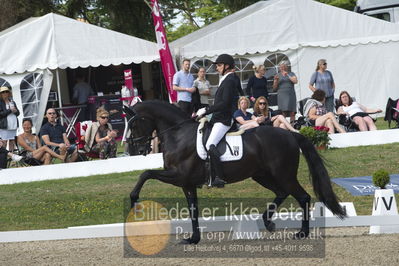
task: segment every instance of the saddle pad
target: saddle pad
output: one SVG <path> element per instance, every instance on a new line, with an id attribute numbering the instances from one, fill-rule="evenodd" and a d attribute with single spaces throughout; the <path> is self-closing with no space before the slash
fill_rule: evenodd
<path id="1" fill-rule="evenodd" d="M 242 136 L 240 135 L 238 136 L 226 136 L 226 142 L 230 145 L 232 152 L 232 154 L 227 146 L 225 152 L 220 158 L 221 161 L 233 161 L 242 159 L 243 151 Z M 207 153 L 203 144 L 202 141 L 201 125 L 198 126 L 197 133 L 196 146 L 197 152 L 199 156 L 202 160 L 206 160 L 207 156 Z"/>

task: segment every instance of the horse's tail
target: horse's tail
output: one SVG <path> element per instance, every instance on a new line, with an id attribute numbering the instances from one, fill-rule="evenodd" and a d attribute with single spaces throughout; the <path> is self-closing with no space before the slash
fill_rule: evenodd
<path id="1" fill-rule="evenodd" d="M 293 133 L 301 149 L 303 154 L 306 159 L 310 173 L 311 179 L 316 197 L 337 216 L 341 218 L 346 217 L 346 213 L 338 202 L 337 196 L 335 194 L 333 190 L 327 170 L 322 159 L 316 150 L 314 146 L 307 138 L 302 135 L 297 133 Z"/>

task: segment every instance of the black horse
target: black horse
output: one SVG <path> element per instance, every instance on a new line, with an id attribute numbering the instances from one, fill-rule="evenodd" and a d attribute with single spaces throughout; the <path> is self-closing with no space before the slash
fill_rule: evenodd
<path id="1" fill-rule="evenodd" d="M 261 126 L 250 132 L 243 134 L 243 140 L 244 150 L 242 160 L 223 163 L 226 183 L 234 183 L 251 177 L 259 184 L 275 193 L 274 204 L 270 204 L 268 208 L 263 215 L 264 224 L 269 231 L 273 231 L 275 226 L 271 219 L 274 212 L 281 203 L 290 195 L 296 199 L 303 210 L 303 214 L 301 230 L 294 235 L 298 238 L 308 237 L 309 231 L 309 207 L 311 196 L 302 188 L 297 179 L 297 173 L 301 149 L 307 161 L 315 194 L 334 214 L 342 218 L 346 215 L 339 204 L 337 198 L 332 189 L 329 176 L 321 158 L 310 141 L 300 134 L 294 133 L 278 128 L 267 126 Z M 206 182 L 206 173 L 205 161 L 200 159 L 196 151 L 196 131 L 199 124 L 193 120 L 188 120 L 186 115 L 175 106 L 166 102 L 156 101 L 147 101 L 137 104 L 131 109 L 126 108 L 132 135 L 128 144 L 141 143 L 146 147 L 141 150 L 142 154 L 147 154 L 153 130 L 156 130 L 161 142 L 164 162 L 164 170 L 147 170 L 140 175 L 139 179 L 130 195 L 132 209 L 138 200 L 141 188 L 148 179 L 155 179 L 183 188 L 191 213 L 193 235 L 181 242 L 197 244 L 200 240 L 198 217 L 197 188 Z"/>

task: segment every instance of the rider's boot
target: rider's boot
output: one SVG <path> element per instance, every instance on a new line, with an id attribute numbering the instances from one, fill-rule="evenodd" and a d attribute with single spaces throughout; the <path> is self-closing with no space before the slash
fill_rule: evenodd
<path id="1" fill-rule="evenodd" d="M 211 145 L 208 152 L 210 161 L 211 169 L 210 174 L 211 172 L 211 178 L 210 182 L 208 186 L 212 187 L 216 187 L 223 188 L 226 183 L 223 179 L 223 171 L 222 166 L 220 160 L 220 154 L 217 150 L 217 149 L 215 145 Z"/>

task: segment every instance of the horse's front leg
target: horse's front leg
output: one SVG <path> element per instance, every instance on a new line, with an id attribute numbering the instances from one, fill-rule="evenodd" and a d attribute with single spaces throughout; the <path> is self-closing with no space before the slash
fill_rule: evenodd
<path id="1" fill-rule="evenodd" d="M 197 189 L 194 187 L 186 188 L 188 187 L 183 187 L 183 190 L 185 194 L 187 201 L 190 214 L 190 217 L 192 221 L 192 230 L 193 232 L 191 237 L 189 238 L 184 239 L 179 243 L 184 244 L 197 244 L 200 240 L 201 239 L 199 227 L 199 220 L 198 222 L 199 215 L 198 206 Z"/>
<path id="2" fill-rule="evenodd" d="M 140 176 L 139 179 L 134 188 L 130 194 L 131 204 L 131 208 L 134 208 L 135 203 L 138 201 L 140 192 L 145 182 L 150 179 L 154 179 L 159 180 L 166 183 L 172 184 L 176 181 L 175 176 L 176 176 L 176 172 L 171 170 L 146 170 L 148 171 L 144 171 Z"/>

